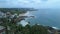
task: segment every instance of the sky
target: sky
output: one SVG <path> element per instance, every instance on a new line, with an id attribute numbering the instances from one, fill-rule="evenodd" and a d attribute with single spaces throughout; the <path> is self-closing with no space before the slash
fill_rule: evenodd
<path id="1" fill-rule="evenodd" d="M 60 0 L 0 0 L 0 8 L 60 8 Z"/>

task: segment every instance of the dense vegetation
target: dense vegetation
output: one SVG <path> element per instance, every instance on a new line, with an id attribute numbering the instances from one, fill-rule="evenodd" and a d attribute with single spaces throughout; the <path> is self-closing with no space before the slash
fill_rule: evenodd
<path id="1" fill-rule="evenodd" d="M 20 13 L 24 13 L 28 10 L 27 9 L 19 8 L 0 8 L 0 12 L 1 11 L 5 13 L 7 12 L 11 12 L 11 14 L 18 13 L 19 14 Z"/>
<path id="2" fill-rule="evenodd" d="M 20 24 L 21 25 L 17 25 L 17 23 L 19 20 L 18 21 L 17 16 L 13 17 L 15 18 L 6 18 L 8 17 L 4 18 L 0 18 L 0 22 L 1 21 L 4 23 L 0 23 L 0 25 L 5 27 L 6 29 L 6 34 L 49 34 L 46 27 L 42 26 L 43 25 L 38 25 L 36 24 L 31 26 L 30 23 L 25 26 L 25 27 Z M 0 9 L 0 11 L 6 12 L 7 11 L 14 13 L 12 14 L 16 13 L 20 13 L 18 12 L 23 13 L 23 12 L 26 13 L 24 12 L 28 10 L 17 9 L 19 10 L 15 9 L 10 8 L 12 9 L 2 9 L 4 8 Z M 16 20 L 17 18 L 17 22 Z M 15 13 L 15 11 L 16 11 L 16 12 Z M 24 18 L 23 17 L 23 19 L 24 19 Z M 20 21 L 21 21 L 21 20 L 20 19 Z"/>
<path id="3" fill-rule="evenodd" d="M 21 25 L 18 25 L 14 22 L 13 23 L 14 20 L 13 18 L 13 21 L 8 21 L 8 19 L 4 18 L 2 19 L 1 20 L 5 23 L 0 24 L 2 26 L 6 27 L 6 34 L 14 34 L 12 33 L 17 34 L 49 34 L 46 27 L 42 26 L 43 25 L 38 25 L 36 24 L 31 26 L 30 23 L 25 26 L 25 27 L 20 24 Z M 4 21 L 4 19 L 5 19 L 5 20 Z M 8 28 L 9 28 L 9 29 L 8 30 Z"/>
<path id="4" fill-rule="evenodd" d="M 27 11 L 33 11 L 37 9 L 29 8 L 0 8 L 0 11 L 5 12 L 3 13 L 10 12 L 13 14 L 14 13 L 25 13 Z"/>

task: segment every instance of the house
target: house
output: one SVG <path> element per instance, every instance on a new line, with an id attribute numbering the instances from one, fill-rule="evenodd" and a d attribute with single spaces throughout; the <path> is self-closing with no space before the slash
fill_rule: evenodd
<path id="1" fill-rule="evenodd" d="M 5 16 L 6 14 L 0 11 L 0 18 L 7 17 Z"/>
<path id="2" fill-rule="evenodd" d="M 5 34 L 5 27 L 1 26 L 0 27 L 0 34 Z"/>

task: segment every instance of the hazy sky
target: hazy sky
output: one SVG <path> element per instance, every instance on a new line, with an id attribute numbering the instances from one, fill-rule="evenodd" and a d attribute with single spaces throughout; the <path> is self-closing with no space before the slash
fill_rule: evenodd
<path id="1" fill-rule="evenodd" d="M 0 8 L 13 7 L 20 7 L 18 8 L 23 7 L 30 7 L 33 8 L 31 7 L 36 8 L 60 8 L 60 0 L 0 0 Z"/>

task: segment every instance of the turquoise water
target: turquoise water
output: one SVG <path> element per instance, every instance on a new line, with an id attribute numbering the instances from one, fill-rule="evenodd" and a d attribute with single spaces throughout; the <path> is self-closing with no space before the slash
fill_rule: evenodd
<path id="1" fill-rule="evenodd" d="M 49 9 L 41 9 L 37 11 L 33 11 L 29 13 L 37 17 L 33 18 L 29 18 L 27 21 L 31 22 L 31 24 L 36 24 L 36 23 L 47 26 L 55 27 L 60 28 L 60 10 L 57 10 L 53 9 L 55 10 Z"/>

